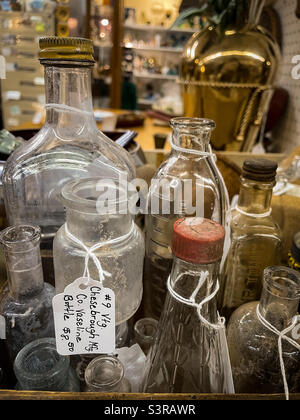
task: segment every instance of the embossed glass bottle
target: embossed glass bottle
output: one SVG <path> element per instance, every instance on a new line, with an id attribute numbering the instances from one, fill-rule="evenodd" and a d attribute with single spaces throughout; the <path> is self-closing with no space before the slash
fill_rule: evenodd
<path id="1" fill-rule="evenodd" d="M 159 319 L 162 311 L 166 295 L 166 288 L 167 280 L 172 269 L 173 259 L 171 247 L 174 222 L 181 217 L 195 215 L 211 219 L 225 226 L 226 220 L 226 214 L 229 207 L 228 193 L 221 175 L 211 154 L 210 143 L 211 134 L 215 127 L 214 121 L 200 119 L 178 118 L 171 121 L 171 125 L 173 129 L 172 148 L 171 154 L 161 166 L 153 180 L 148 198 L 149 202 L 149 213 L 146 217 L 146 254 L 144 276 L 144 309 L 146 317 Z"/>
<path id="2" fill-rule="evenodd" d="M 6 345 L 12 362 L 19 351 L 27 344 L 37 339 L 47 337 L 54 337 L 54 326 L 52 306 L 52 300 L 55 294 L 55 289 L 47 283 L 44 283 L 40 252 L 40 228 L 32 226 L 19 226 L 15 227 L 11 227 L 1 232 L 0 237 L 0 242 L 4 250 L 7 264 L 8 284 L 8 289 L 4 290 L 0 299 L 0 314 L 5 318 L 6 330 Z"/>
<path id="3" fill-rule="evenodd" d="M 278 335 L 266 328 L 261 322 L 257 315 L 258 304 L 261 315 L 280 332 L 290 326 L 294 317 L 298 312 L 300 297 L 300 273 L 286 267 L 270 267 L 265 270 L 263 291 L 260 302 L 253 302 L 245 304 L 234 312 L 228 325 L 227 337 L 236 392 L 241 393 L 270 394 L 283 393 L 284 387 L 279 355 Z M 282 340 L 283 359 L 288 386 L 291 393 L 300 393 L 300 350 L 296 348 L 285 340 Z M 288 333 L 288 337 L 295 339 L 300 345 L 299 334 L 299 327 L 295 332 Z"/>
<path id="4" fill-rule="evenodd" d="M 233 311 L 245 303 L 258 300 L 261 294 L 263 273 L 265 268 L 280 263 L 282 246 L 281 233 L 280 229 L 271 216 L 271 206 L 272 194 L 276 176 L 277 164 L 271 161 L 263 159 L 254 159 L 245 162 L 241 182 L 241 187 L 238 204 L 231 214 L 231 246 L 222 275 L 222 292 L 219 296 L 220 312 L 228 319 Z"/>
<path id="5" fill-rule="evenodd" d="M 85 377 L 86 385 L 85 392 L 95 392 L 118 393 L 127 393 L 131 392 L 131 386 L 128 380 L 124 376 L 124 368 L 122 364 L 118 358 L 111 356 L 100 356 L 92 361 L 87 368 L 85 372 Z"/>
<path id="6" fill-rule="evenodd" d="M 52 37 L 40 39 L 40 61 L 45 67 L 46 103 L 46 120 L 44 126 L 34 138 L 15 151 L 9 159 L 3 173 L 3 180 L 6 210 L 10 225 L 33 224 L 40 226 L 42 233 L 42 252 L 43 264 L 49 263 L 44 274 L 48 276 L 53 268 L 52 255 L 52 241 L 55 234 L 65 221 L 65 213 L 63 205 L 57 198 L 63 185 L 71 179 L 75 179 L 93 176 L 106 179 L 117 178 L 120 173 L 134 179 L 135 169 L 129 154 L 99 131 L 94 118 L 91 88 L 91 73 L 94 63 L 92 41 L 78 38 L 62 38 Z"/>
<path id="7" fill-rule="evenodd" d="M 223 254 L 225 231 L 222 226 L 210 220 L 199 218 L 188 218 L 177 221 L 174 226 L 174 234 L 172 248 L 175 257 L 171 276 L 168 282 L 168 293 L 162 316 L 159 323 L 157 336 L 148 356 L 148 364 L 144 380 L 144 392 L 155 393 L 234 393 L 230 363 L 227 347 L 225 326 L 219 317 L 217 311 L 216 295 L 218 288 L 219 265 Z"/>
<path id="8" fill-rule="evenodd" d="M 30 343 L 19 352 L 14 363 L 14 368 L 15 374 L 18 380 L 17 389 L 20 390 L 70 392 L 80 392 L 79 381 L 70 365 L 70 358 L 59 355 L 56 350 L 56 343 L 54 338 L 45 338 Z"/>

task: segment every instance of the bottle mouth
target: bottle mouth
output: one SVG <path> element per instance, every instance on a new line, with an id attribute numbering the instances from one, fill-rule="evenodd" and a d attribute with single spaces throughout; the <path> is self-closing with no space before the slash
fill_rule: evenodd
<path id="1" fill-rule="evenodd" d="M 150 344 L 153 343 L 157 330 L 158 325 L 158 321 L 154 319 L 150 318 L 145 318 L 138 321 L 137 321 L 134 327 L 134 331 L 137 338 L 141 338 L 144 342 L 146 342 Z"/>
<path id="2" fill-rule="evenodd" d="M 300 273 L 294 270 L 287 267 L 280 266 L 265 268 L 264 275 L 264 283 L 265 287 L 270 293 L 283 299 L 290 300 L 296 300 L 300 298 Z"/>
<path id="3" fill-rule="evenodd" d="M 62 189 L 61 196 L 61 200 L 66 207 L 79 212 L 93 214 L 118 214 L 123 210 L 122 215 L 128 204 L 128 192 L 125 186 L 121 186 L 119 183 L 112 180 L 92 179 L 85 179 L 69 182 Z"/>
<path id="4" fill-rule="evenodd" d="M 56 376 L 61 375 L 65 378 L 66 372 L 69 368 L 70 363 L 68 357 L 59 355 L 56 349 L 56 343 L 54 338 L 47 338 L 35 341 L 25 346 L 18 354 L 14 363 L 14 370 L 17 378 L 21 383 L 25 382 L 30 383 L 34 388 L 39 383 L 47 381 L 49 386 L 51 385 L 51 379 L 53 380 Z"/>
<path id="5" fill-rule="evenodd" d="M 88 366 L 85 373 L 85 379 L 88 385 L 96 389 L 109 388 L 113 388 L 120 383 L 124 376 L 124 369 L 122 364 L 116 357 L 112 356 L 100 356 L 92 361 Z"/>
<path id="6" fill-rule="evenodd" d="M 200 118 L 187 118 L 177 117 L 179 118 L 175 118 L 171 119 L 170 123 L 171 127 L 175 130 L 185 130 L 191 132 L 199 131 L 201 132 L 206 131 L 211 132 L 216 128 L 216 124 L 213 120 Z"/>
<path id="7" fill-rule="evenodd" d="M 40 227 L 36 226 L 28 225 L 21 225 L 19 226 L 9 227 L 0 233 L 0 242 L 5 248 L 17 250 L 16 248 L 20 247 L 20 251 L 28 250 L 28 246 L 30 248 L 35 246 L 39 243 L 41 236 L 41 231 Z"/>

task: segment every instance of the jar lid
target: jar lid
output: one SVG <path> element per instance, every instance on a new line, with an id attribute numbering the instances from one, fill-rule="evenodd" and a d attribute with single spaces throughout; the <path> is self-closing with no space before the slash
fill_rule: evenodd
<path id="1" fill-rule="evenodd" d="M 270 182 L 275 181 L 278 167 L 278 163 L 265 159 L 252 159 L 244 161 L 242 177 L 247 179 L 262 182 Z"/>
<path id="2" fill-rule="evenodd" d="M 56 37 L 41 37 L 39 41 L 40 49 L 40 54 L 39 54 L 41 62 L 44 60 L 81 61 L 89 62 L 94 64 L 94 50 L 93 43 L 91 40 L 83 38 L 70 38 Z"/>
<path id="3" fill-rule="evenodd" d="M 198 264 L 210 264 L 220 261 L 223 255 L 223 250 L 225 238 L 225 230 L 223 226 L 211 220 L 200 218 L 182 218 L 175 222 L 174 227 L 172 250 L 175 256 L 187 262 Z"/>
<path id="4" fill-rule="evenodd" d="M 294 235 L 293 242 L 292 246 L 291 253 L 294 259 L 298 262 L 300 262 L 300 231 Z"/>

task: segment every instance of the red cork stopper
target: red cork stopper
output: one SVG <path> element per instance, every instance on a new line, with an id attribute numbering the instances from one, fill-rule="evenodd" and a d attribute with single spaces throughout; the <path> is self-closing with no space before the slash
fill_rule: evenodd
<path id="1" fill-rule="evenodd" d="M 223 250 L 225 238 L 225 230 L 223 226 L 211 220 L 200 218 L 182 218 L 175 222 L 174 227 L 173 241 L 172 246 L 173 254 L 177 257 L 187 262 L 198 264 L 209 264 L 217 262 L 221 260 L 223 255 Z"/>

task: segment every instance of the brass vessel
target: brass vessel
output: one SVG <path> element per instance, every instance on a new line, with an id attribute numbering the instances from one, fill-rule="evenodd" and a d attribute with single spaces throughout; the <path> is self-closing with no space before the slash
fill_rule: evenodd
<path id="1" fill-rule="evenodd" d="M 182 84 L 185 116 L 192 117 L 210 118 L 218 124 L 212 138 L 213 147 L 217 150 L 239 151 L 248 152 L 252 150 L 262 128 L 272 95 L 276 78 L 278 73 L 281 59 L 279 46 L 268 32 L 258 24 L 263 7 L 264 1 L 249 0 L 248 19 L 242 23 L 228 25 L 224 27 L 213 25 L 198 33 L 194 34 L 187 44 L 182 58 L 180 76 L 180 83 Z"/>

